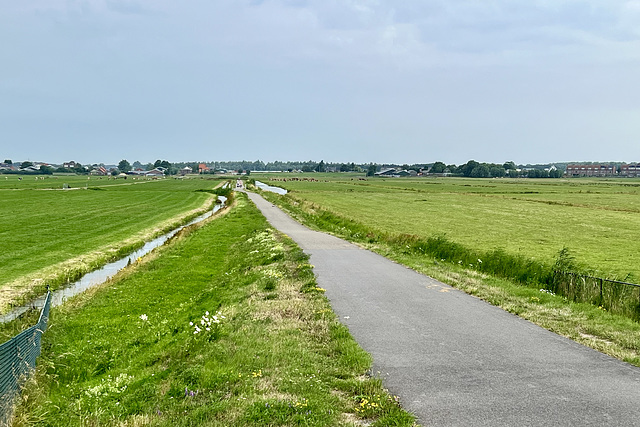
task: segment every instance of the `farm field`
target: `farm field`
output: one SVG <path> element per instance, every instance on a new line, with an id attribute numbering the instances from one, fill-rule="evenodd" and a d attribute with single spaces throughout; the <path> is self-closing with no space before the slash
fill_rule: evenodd
<path id="1" fill-rule="evenodd" d="M 177 239 L 137 262 L 105 284 L 77 296 L 51 312 L 50 327 L 43 336 L 43 349 L 36 375 L 23 392 L 12 426 L 46 425 L 85 426 L 89 425 L 254 426 L 277 425 L 334 426 L 414 426 L 414 418 L 399 407 L 395 399 L 382 389 L 381 380 L 364 375 L 371 366 L 371 357 L 359 347 L 332 311 L 322 289 L 317 287 L 308 258 L 289 239 L 269 228 L 265 218 L 241 194 L 233 208 L 183 232 Z"/>
<path id="2" fill-rule="evenodd" d="M 135 246 L 201 210 L 213 202 L 214 195 L 196 190 L 211 189 L 221 182 L 217 180 L 192 179 L 178 180 L 169 179 L 143 182 L 119 180 L 89 180 L 85 177 L 63 177 L 71 188 L 85 187 L 90 182 L 88 189 L 62 190 L 59 180 L 19 180 L 11 175 L 9 180 L 0 179 L 0 237 L 4 247 L 0 254 L 0 306 L 3 310 L 21 294 L 28 293 L 35 287 L 40 290 L 48 283 L 55 285 L 104 263 L 119 252 Z M 60 190 L 48 190 L 52 185 Z M 22 189 L 11 189 L 17 185 Z"/>
<path id="3" fill-rule="evenodd" d="M 551 265 L 562 248 L 567 247 L 578 262 L 596 275 L 636 281 L 640 280 L 640 265 L 637 255 L 640 251 L 640 181 L 628 179 L 622 180 L 552 179 L 526 180 L 442 178 L 372 178 L 361 181 L 357 175 L 334 174 L 305 175 L 300 177 L 313 177 L 319 181 L 291 181 L 292 176 L 254 175 L 255 178 L 290 190 L 289 197 L 299 201 L 307 201 L 342 217 L 353 220 L 380 232 L 395 234 L 407 233 L 424 237 L 441 236 L 474 250 L 488 251 L 499 248 L 509 253 L 522 255 Z"/>

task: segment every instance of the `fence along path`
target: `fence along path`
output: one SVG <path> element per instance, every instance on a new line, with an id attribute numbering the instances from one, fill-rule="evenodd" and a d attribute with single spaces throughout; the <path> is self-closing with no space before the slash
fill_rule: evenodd
<path id="1" fill-rule="evenodd" d="M 380 376 L 391 393 L 399 396 L 404 407 L 415 413 L 423 425 L 469 426 L 504 426 L 609 425 L 640 426 L 640 369 L 564 338 L 444 284 L 342 240 L 304 227 L 258 195 L 248 194 L 273 226 L 288 235 L 308 253 L 320 286 L 324 288 L 334 310 L 358 342 L 373 358 L 373 372 Z"/>
<path id="2" fill-rule="evenodd" d="M 600 307 L 608 311 L 626 316 L 636 321 L 640 321 L 640 285 L 621 281 L 613 280 L 576 273 L 561 271 L 555 271 L 554 280 L 549 290 L 555 293 L 566 297 L 572 301 L 589 303 Z"/>
<path id="3" fill-rule="evenodd" d="M 4 426 L 9 424 L 11 417 L 15 398 L 19 392 L 22 384 L 35 367 L 37 358 L 40 354 L 42 333 L 46 330 L 51 302 L 51 293 L 48 291 L 38 322 L 33 326 L 0 345 L 0 426 Z"/>

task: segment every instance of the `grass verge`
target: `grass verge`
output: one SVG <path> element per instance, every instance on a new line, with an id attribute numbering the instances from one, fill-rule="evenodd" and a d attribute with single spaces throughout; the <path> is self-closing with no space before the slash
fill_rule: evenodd
<path id="1" fill-rule="evenodd" d="M 338 217 L 334 214 L 326 213 L 320 206 L 299 201 L 267 192 L 260 192 L 265 198 L 278 205 L 299 221 L 315 229 L 328 232 L 351 241 L 475 296 L 552 331 L 636 366 L 640 366 L 640 324 L 624 316 L 612 313 L 587 303 L 574 303 L 566 298 L 540 288 L 538 282 L 519 282 L 490 275 L 486 273 L 468 268 L 466 263 L 456 263 L 446 262 L 415 250 L 404 239 L 369 228 L 355 221 Z"/>
<path id="2" fill-rule="evenodd" d="M 305 425 L 312 426 L 413 425 L 414 421 L 381 386 L 380 380 L 365 375 L 371 364 L 370 356 L 361 349 L 333 314 L 321 288 L 317 286 L 306 255 L 287 238 L 269 228 L 265 220 L 243 195 L 238 197 L 234 209 L 147 257 L 108 284 L 76 297 L 52 313 L 36 375 L 25 388 L 15 416 L 14 425 L 103 425 L 232 426 Z"/>

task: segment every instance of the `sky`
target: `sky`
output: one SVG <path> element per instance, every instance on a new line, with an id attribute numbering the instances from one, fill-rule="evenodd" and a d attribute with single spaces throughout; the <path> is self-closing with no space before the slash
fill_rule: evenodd
<path id="1" fill-rule="evenodd" d="M 123 159 L 145 163 L 154 161 L 297 160 L 367 163 L 487 162 L 546 163 L 566 161 L 640 161 L 640 0 L 341 0 L 184 0 L 0 0 L 0 159 L 114 164 Z"/>

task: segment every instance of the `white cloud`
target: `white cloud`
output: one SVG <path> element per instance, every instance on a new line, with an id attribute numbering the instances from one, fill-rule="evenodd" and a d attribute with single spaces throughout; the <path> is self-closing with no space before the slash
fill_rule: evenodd
<path id="1" fill-rule="evenodd" d="M 283 142 L 307 141 L 319 157 L 325 145 L 355 153 L 372 153 L 356 143 L 377 147 L 386 156 L 398 155 L 403 141 L 415 148 L 427 139 L 433 142 L 433 150 L 475 153 L 474 141 L 496 145 L 497 154 L 520 136 L 533 148 L 539 140 L 558 141 L 558 135 L 597 142 L 614 125 L 616 137 L 629 143 L 638 132 L 633 116 L 640 108 L 640 1 L 566 0 L 421 1 L 415 0 L 229 0 L 176 2 L 167 0 L 0 0 L 0 60 L 0 139 L 77 141 L 96 139 L 102 141 L 122 140 L 122 150 L 135 146 L 135 140 L 151 140 L 158 146 L 172 147 L 172 137 L 204 141 L 225 139 L 259 151 L 250 142 L 263 140 L 274 147 Z M 350 156 L 353 161 L 385 161 L 380 157 L 372 159 Z M 300 144 L 295 155 L 303 157 L 308 148 Z"/>

